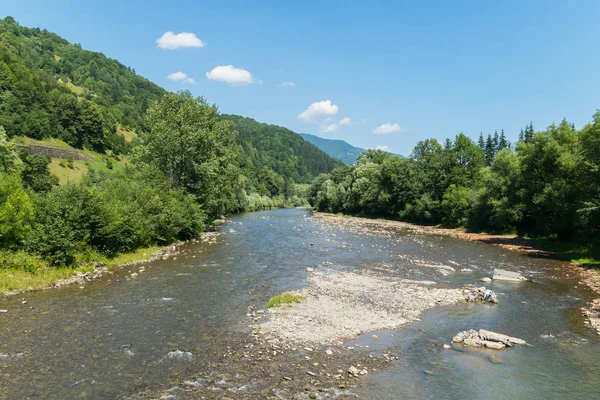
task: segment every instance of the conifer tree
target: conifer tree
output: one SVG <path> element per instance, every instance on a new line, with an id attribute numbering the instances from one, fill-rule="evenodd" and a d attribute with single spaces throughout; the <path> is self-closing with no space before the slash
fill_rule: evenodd
<path id="1" fill-rule="evenodd" d="M 533 141 L 534 135 L 534 130 L 532 122 L 530 122 L 530 124 L 526 127 L 525 134 L 525 142 L 529 143 Z"/>
<path id="2" fill-rule="evenodd" d="M 494 158 L 495 154 L 494 146 L 492 137 L 489 133 L 486 141 L 484 153 L 486 165 L 490 165 Z"/>
<path id="3" fill-rule="evenodd" d="M 504 130 L 502 128 L 501 132 L 498 145 L 498 151 L 508 148 L 509 148 L 509 144 L 506 138 Z"/>

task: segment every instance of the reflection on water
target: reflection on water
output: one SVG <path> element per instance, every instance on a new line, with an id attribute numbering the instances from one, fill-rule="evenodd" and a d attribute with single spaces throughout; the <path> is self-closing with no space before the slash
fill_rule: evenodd
<path id="1" fill-rule="evenodd" d="M 600 398 L 600 347 L 597 337 L 585 329 L 575 309 L 588 294 L 571 283 L 560 284 L 544 279 L 544 275 L 553 274 L 560 264 L 549 260 L 530 258 L 491 246 L 452 239 L 388 231 L 378 234 L 358 234 L 311 219 L 307 210 L 278 210 L 236 216 L 216 244 L 193 244 L 186 246 L 176 260 L 159 261 L 145 268 L 127 268 L 82 289 L 73 286 L 0 300 L 0 308 L 10 312 L 0 315 L 0 398 L 76 399 L 81 398 L 120 398 L 148 389 L 164 388 L 193 375 L 198 366 L 208 364 L 216 350 L 226 346 L 229 333 L 245 328 L 247 306 L 252 303 L 263 305 L 273 293 L 303 287 L 306 267 L 374 269 L 384 274 L 437 281 L 439 285 L 457 287 L 488 275 L 494 267 L 521 271 L 535 277 L 535 283 L 492 283 L 492 288 L 499 293 L 499 306 L 463 304 L 429 311 L 420 323 L 392 331 L 379 332 L 376 342 L 368 334 L 355 341 L 381 353 L 393 348 L 401 357 L 387 369 L 369 376 L 358 397 L 370 399 L 429 399 Z M 486 328 L 523 338 L 531 344 L 497 352 L 476 349 L 442 350 L 456 332 L 470 328 Z M 458 271 L 446 274 L 430 265 L 449 266 Z M 500 359 L 493 364 L 488 357 L 493 354 Z M 462 268 L 470 268 L 473 272 L 458 272 Z M 133 280 L 130 272 L 139 272 Z"/>

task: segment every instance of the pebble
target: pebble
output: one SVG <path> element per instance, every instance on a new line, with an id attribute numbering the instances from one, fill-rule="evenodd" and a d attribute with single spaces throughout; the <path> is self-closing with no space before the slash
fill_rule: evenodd
<path id="1" fill-rule="evenodd" d="M 502 360 L 496 356 L 490 355 L 488 358 L 491 363 L 496 364 L 501 364 L 502 362 Z"/>
<path id="2" fill-rule="evenodd" d="M 444 344 L 443 347 L 445 350 L 451 349 L 451 346 L 447 344 Z"/>
<path id="3" fill-rule="evenodd" d="M 332 350 L 328 349 L 326 349 L 325 352 L 327 355 L 331 355 L 333 354 Z"/>
<path id="4" fill-rule="evenodd" d="M 488 277 L 484 277 L 480 279 L 480 282 L 489 283 L 493 282 L 492 281 L 492 279 Z"/>
<path id="5" fill-rule="evenodd" d="M 6 313 L 9 311 L 5 309 L 0 309 L 0 313 Z"/>
<path id="6" fill-rule="evenodd" d="M 373 340 L 377 340 L 378 338 L 378 336 L 374 334 L 373 333 L 372 338 Z"/>
<path id="7" fill-rule="evenodd" d="M 310 267 L 307 267 L 306 270 L 308 272 L 314 272 L 314 269 Z"/>

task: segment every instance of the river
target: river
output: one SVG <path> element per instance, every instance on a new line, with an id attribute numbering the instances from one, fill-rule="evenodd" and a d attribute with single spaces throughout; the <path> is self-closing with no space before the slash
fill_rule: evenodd
<path id="1" fill-rule="evenodd" d="M 489 286 L 499 294 L 500 305 L 464 304 L 434 308 L 424 313 L 420 322 L 393 330 L 376 332 L 378 339 L 373 341 L 370 332 L 346 344 L 370 345 L 367 351 L 376 354 L 395 352 L 400 358 L 385 368 L 361 378 L 361 384 L 352 391 L 360 399 L 563 399 L 600 398 L 600 337 L 585 327 L 579 308 L 591 294 L 566 275 L 559 282 L 548 277 L 562 274 L 560 262 L 527 256 L 492 246 L 453 238 L 394 231 L 367 233 L 331 226 L 302 209 L 287 209 L 237 215 L 221 228 L 222 234 L 215 244 L 197 243 L 185 245 L 178 257 L 146 264 L 143 273 L 136 267 L 124 268 L 82 287 L 75 285 L 0 299 L 0 308 L 9 310 L 0 316 L 0 399 L 101 399 L 130 398 L 167 389 L 193 376 L 200 369 L 210 366 L 217 354 L 224 352 L 234 335 L 248 335 L 247 307 L 252 303 L 263 309 L 272 294 L 304 287 L 308 267 L 349 270 L 382 269 L 404 278 L 433 280 L 446 287 L 460 287 L 489 275 L 494 267 L 520 271 L 533 278 L 533 282 L 513 283 L 494 282 Z M 459 351 L 441 349 L 459 330 L 484 328 L 521 337 L 531 344 L 502 351 L 467 349 Z M 427 264 L 453 265 L 457 272 L 445 275 Z M 458 272 L 459 268 L 470 268 L 473 272 Z M 230 398 L 246 397 L 229 392 Z M 492 363 L 489 355 L 498 357 Z"/>

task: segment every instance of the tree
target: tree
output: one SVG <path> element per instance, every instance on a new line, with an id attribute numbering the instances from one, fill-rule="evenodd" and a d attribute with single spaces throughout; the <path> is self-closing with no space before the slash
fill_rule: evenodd
<path id="1" fill-rule="evenodd" d="M 504 149 L 510 148 L 509 147 L 510 145 L 506 138 L 504 130 L 502 128 L 498 144 L 498 152 Z"/>
<path id="2" fill-rule="evenodd" d="M 14 162 L 16 158 L 15 144 L 13 141 L 9 140 L 3 127 L 0 125 L 0 172 L 6 172 L 10 171 L 14 169 Z"/>
<path id="3" fill-rule="evenodd" d="M 36 192 L 41 192 L 41 193 L 50 191 L 53 187 L 58 185 L 58 178 L 50 173 L 48 166 L 51 160 L 49 156 L 31 154 L 25 150 L 19 151 L 19 157 L 23 163 L 21 170 L 21 177 L 24 185 Z"/>
<path id="4" fill-rule="evenodd" d="M 532 122 L 530 122 L 530 124 L 526 127 L 524 135 L 524 141 L 529 143 L 533 141 L 534 137 L 534 130 Z"/>
<path id="5" fill-rule="evenodd" d="M 4 247 L 13 248 L 20 244 L 30 231 L 32 223 L 34 219 L 34 211 L 28 195 L 23 189 L 20 178 L 15 174 L 8 174 L 4 172 L 0 172 L 0 247 Z"/>
<path id="6" fill-rule="evenodd" d="M 495 148 L 493 142 L 492 135 L 488 134 L 485 146 L 484 154 L 485 162 L 486 165 L 490 165 L 493 160 L 495 156 Z"/>
<path id="7" fill-rule="evenodd" d="M 583 217 L 583 229 L 584 235 L 588 238 L 597 238 L 600 231 L 600 110 L 593 115 L 593 122 L 583 128 L 579 139 L 583 160 L 581 177 L 577 185 L 580 190 L 580 196 L 583 196 L 582 203 L 577 213 Z"/>
<path id="8" fill-rule="evenodd" d="M 189 91 L 167 94 L 149 108 L 147 117 L 149 132 L 143 137 L 143 144 L 136 148 L 133 159 L 138 165 L 145 164 L 156 166 L 165 176 L 171 187 L 181 188 L 197 197 L 200 203 L 211 217 L 216 217 L 227 211 L 229 199 L 234 195 L 231 183 L 235 174 L 234 161 L 237 155 L 235 149 L 235 135 L 230 129 L 230 123 L 220 119 L 216 106 L 209 106 L 203 98 L 194 99 Z"/>
<path id="9" fill-rule="evenodd" d="M 493 139 L 493 143 L 494 153 L 495 153 L 498 151 L 499 147 L 499 135 L 497 131 L 498 130 L 494 131 Z"/>
<path id="10" fill-rule="evenodd" d="M 485 143 L 483 135 L 483 133 L 480 133 L 478 141 L 478 146 L 480 147 L 482 151 L 485 151 Z"/>

